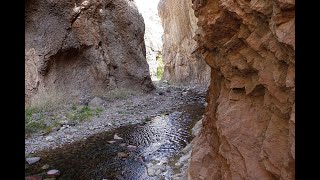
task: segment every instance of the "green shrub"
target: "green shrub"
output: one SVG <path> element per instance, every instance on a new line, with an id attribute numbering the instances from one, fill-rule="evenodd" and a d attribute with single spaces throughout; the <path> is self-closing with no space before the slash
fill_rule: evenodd
<path id="1" fill-rule="evenodd" d="M 159 52 L 156 58 L 157 62 L 157 71 L 156 73 L 158 80 L 161 80 L 162 77 L 164 72 L 164 66 L 162 58 L 162 56 Z"/>

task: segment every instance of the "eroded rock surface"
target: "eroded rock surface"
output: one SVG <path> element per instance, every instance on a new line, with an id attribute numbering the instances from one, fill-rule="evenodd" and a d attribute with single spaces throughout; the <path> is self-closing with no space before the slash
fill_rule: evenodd
<path id="1" fill-rule="evenodd" d="M 192 157 L 188 172 L 188 179 L 295 179 L 295 49 L 295 33 L 294 29 L 295 21 L 295 2 L 290 0 L 262 1 L 254 0 L 250 1 L 244 0 L 193 0 L 193 8 L 198 19 L 198 29 L 195 38 L 199 46 L 197 52 L 202 55 L 211 68 L 211 82 L 208 92 L 208 104 L 203 122 L 203 128 L 195 140 L 192 152 Z"/>
<path id="2" fill-rule="evenodd" d="M 148 91 L 154 88 L 149 75 L 148 65 L 145 58 L 146 54 L 144 39 L 144 22 L 133 1 L 125 0 L 88 0 L 82 1 L 76 0 L 58 1 L 46 0 L 42 1 L 38 0 L 26 1 L 25 12 L 25 84 L 25 88 L 26 100 L 28 101 L 41 92 L 61 92 L 68 95 L 68 97 L 79 97 L 87 94 L 96 93 L 110 89 L 126 87 L 133 89 Z"/>
<path id="3" fill-rule="evenodd" d="M 197 19 L 191 6 L 192 6 L 191 0 L 184 0 L 180 1 L 172 0 L 161 0 L 158 6 L 159 12 L 164 30 L 163 41 L 163 52 L 164 70 L 163 79 L 167 80 L 172 83 L 179 84 L 209 84 L 210 80 L 210 67 L 203 60 L 203 58 L 196 53 L 194 53 L 197 47 L 197 42 L 193 38 L 194 35 L 197 28 Z"/>

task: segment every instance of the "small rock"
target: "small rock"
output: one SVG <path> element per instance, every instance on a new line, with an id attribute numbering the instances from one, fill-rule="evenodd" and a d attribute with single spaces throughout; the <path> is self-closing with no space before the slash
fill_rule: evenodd
<path id="1" fill-rule="evenodd" d="M 77 132 L 79 130 L 77 129 L 74 128 L 70 129 L 70 132 Z"/>
<path id="2" fill-rule="evenodd" d="M 182 95 L 185 96 L 186 96 L 188 92 L 182 92 Z"/>
<path id="3" fill-rule="evenodd" d="M 125 143 L 121 143 L 120 146 L 123 147 L 127 145 Z"/>
<path id="4" fill-rule="evenodd" d="M 55 177 L 60 175 L 60 171 L 56 169 L 51 169 L 53 170 L 49 170 L 47 173 L 47 176 L 50 177 Z"/>
<path id="5" fill-rule="evenodd" d="M 165 171 L 165 166 L 159 165 L 148 165 L 147 172 L 149 176 L 156 176 L 160 175 L 160 173 Z"/>
<path id="6" fill-rule="evenodd" d="M 33 164 L 37 162 L 42 158 L 39 157 L 33 157 L 29 158 L 26 158 L 27 163 L 29 164 Z"/>
<path id="7" fill-rule="evenodd" d="M 106 141 L 110 144 L 112 144 L 116 142 L 117 141 Z"/>
<path id="8" fill-rule="evenodd" d="M 44 170 L 45 170 L 49 168 L 50 166 L 47 164 L 44 165 L 40 168 Z"/>
<path id="9" fill-rule="evenodd" d="M 128 157 L 128 154 L 127 154 L 123 152 L 119 152 L 118 155 L 118 157 L 124 158 Z"/>
<path id="10" fill-rule="evenodd" d="M 205 108 L 208 104 L 207 101 L 206 103 L 204 103 Z"/>
<path id="11" fill-rule="evenodd" d="M 49 142 L 54 141 L 54 138 L 52 136 L 48 136 L 44 139 L 47 141 L 51 141 Z"/>
<path id="12" fill-rule="evenodd" d="M 132 151 L 136 149 L 137 147 L 133 145 L 128 145 L 127 147 L 129 151 Z"/>
<path id="13" fill-rule="evenodd" d="M 202 128 L 202 119 L 200 120 L 196 123 L 192 129 L 192 134 L 193 136 L 197 136 Z"/>
<path id="14" fill-rule="evenodd" d="M 64 121 L 59 121 L 60 126 L 61 125 L 65 125 L 68 124 L 68 121 L 66 120 L 62 120 Z"/>
<path id="15" fill-rule="evenodd" d="M 61 131 L 67 128 L 66 126 L 63 126 L 58 130 Z"/>
<path id="16" fill-rule="evenodd" d="M 114 139 L 118 140 L 122 140 L 124 138 L 119 137 L 116 133 L 114 136 Z"/>
<path id="17" fill-rule="evenodd" d="M 41 180 L 42 179 L 41 176 L 35 175 L 31 175 L 33 176 L 27 176 L 26 175 L 25 180 Z"/>

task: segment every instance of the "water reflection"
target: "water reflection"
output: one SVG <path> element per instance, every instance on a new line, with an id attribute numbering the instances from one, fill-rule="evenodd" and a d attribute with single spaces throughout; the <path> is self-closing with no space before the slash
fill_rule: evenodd
<path id="1" fill-rule="evenodd" d="M 51 168 L 59 169 L 62 173 L 58 179 L 97 179 L 102 180 L 103 178 L 108 179 L 169 179 L 173 173 L 173 168 L 170 164 L 170 161 L 173 161 L 178 152 L 190 142 L 192 138 L 191 133 L 191 129 L 195 123 L 201 118 L 204 108 L 202 104 L 197 102 L 192 104 L 186 105 L 178 110 L 167 115 L 157 116 L 147 123 L 124 126 L 111 131 L 98 134 L 90 137 L 84 140 L 67 145 L 62 148 L 49 151 L 39 152 L 37 155 L 42 157 L 42 160 L 37 164 L 31 166 L 26 169 L 26 175 L 35 174 L 40 174 L 45 171 L 40 168 L 45 164 L 49 164 Z M 162 167 L 161 172 L 158 176 L 149 176 L 147 170 L 150 165 L 158 165 Z M 116 142 L 112 144 L 107 142 L 111 140 L 116 132 L 123 140 L 115 140 Z M 118 152 L 126 153 L 128 157 L 119 157 Z M 128 144 L 138 147 L 134 149 L 128 149 Z"/>

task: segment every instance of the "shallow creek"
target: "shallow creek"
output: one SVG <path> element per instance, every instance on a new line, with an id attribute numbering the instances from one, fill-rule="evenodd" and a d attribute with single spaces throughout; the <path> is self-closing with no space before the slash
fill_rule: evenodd
<path id="1" fill-rule="evenodd" d="M 58 169 L 61 173 L 57 179 L 62 180 L 62 179 L 69 180 L 75 179 L 79 180 L 126 179 L 170 179 L 174 174 L 179 173 L 179 168 L 175 164 L 180 156 L 180 152 L 192 139 L 191 130 L 195 123 L 200 120 L 204 112 L 204 108 L 203 101 L 198 100 L 189 104 L 183 105 L 175 111 L 152 118 L 148 122 L 120 127 L 111 131 L 100 133 L 74 143 L 66 145 L 60 148 L 38 152 L 34 156 L 40 156 L 41 160 L 37 163 L 33 165 L 26 165 L 25 175 L 32 175 L 36 174 L 44 176 L 46 170 L 40 169 L 46 164 L 50 166 L 50 169 Z M 114 140 L 114 134 L 124 139 Z"/>

